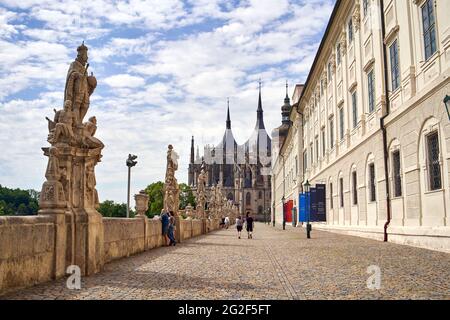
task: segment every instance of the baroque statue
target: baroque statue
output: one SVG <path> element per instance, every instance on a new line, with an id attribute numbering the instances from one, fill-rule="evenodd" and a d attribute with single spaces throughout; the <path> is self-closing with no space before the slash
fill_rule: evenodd
<path id="1" fill-rule="evenodd" d="M 168 212 L 172 211 L 176 216 L 179 208 L 179 192 L 180 192 L 176 177 L 175 176 L 175 172 L 178 168 L 178 154 L 173 150 L 173 146 L 169 144 L 167 154 L 167 163 L 165 180 L 164 189 L 164 209 Z"/>

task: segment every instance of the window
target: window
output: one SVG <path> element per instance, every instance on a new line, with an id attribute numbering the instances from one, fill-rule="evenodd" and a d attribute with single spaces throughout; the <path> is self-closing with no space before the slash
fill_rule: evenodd
<path id="1" fill-rule="evenodd" d="M 352 173 L 352 187 L 353 205 L 357 205 L 358 201 L 357 196 L 357 173 L 358 172 L 354 171 Z"/>
<path id="2" fill-rule="evenodd" d="M 261 199 L 262 199 L 263 196 L 262 191 L 259 191 L 258 198 Z"/>
<path id="3" fill-rule="evenodd" d="M 316 158 L 316 162 L 318 161 L 319 155 L 319 140 L 317 135 L 315 138 L 315 144 Z"/>
<path id="4" fill-rule="evenodd" d="M 247 207 L 249 205 L 251 205 L 251 196 L 250 192 L 247 192 L 246 197 L 246 203 Z"/>
<path id="5" fill-rule="evenodd" d="M 333 185 L 334 184 L 330 183 L 330 209 L 333 209 Z"/>
<path id="6" fill-rule="evenodd" d="M 353 124 L 353 128 L 355 128 L 357 126 L 358 120 L 357 101 L 356 91 L 352 93 L 352 108 Z"/>
<path id="7" fill-rule="evenodd" d="M 324 89 L 324 81 L 322 78 L 320 81 L 320 94 L 323 95 Z"/>
<path id="8" fill-rule="evenodd" d="M 331 117 L 330 122 L 330 148 L 333 148 L 334 146 L 334 122 L 333 117 Z"/>
<path id="9" fill-rule="evenodd" d="M 304 160 L 303 169 L 303 173 L 305 173 L 307 168 L 307 151 L 305 150 L 303 154 L 303 159 L 304 157 L 303 162 Z"/>
<path id="10" fill-rule="evenodd" d="M 398 52 L 398 43 L 396 39 L 392 44 L 389 49 L 390 51 L 390 57 L 391 77 L 391 86 L 392 91 L 396 90 L 400 85 L 400 78 Z"/>
<path id="11" fill-rule="evenodd" d="M 392 153 L 393 168 L 393 172 L 394 192 L 394 196 L 399 198 L 402 194 L 401 180 L 400 165 L 400 152 L 397 150 Z"/>
<path id="12" fill-rule="evenodd" d="M 325 136 L 325 131 L 324 127 L 321 131 L 322 143 L 322 156 L 325 156 L 326 144 L 325 146 L 326 141 Z"/>
<path id="13" fill-rule="evenodd" d="M 436 51 L 436 40 L 435 25 L 435 21 L 433 5 L 434 0 L 427 0 L 425 4 L 423 5 L 422 10 L 423 34 L 424 40 L 425 56 L 425 60 L 428 60 Z"/>
<path id="14" fill-rule="evenodd" d="M 328 72 L 328 81 L 330 82 L 332 78 L 332 67 L 331 62 L 329 62 L 327 67 L 328 71 L 327 74 Z"/>
<path id="15" fill-rule="evenodd" d="M 370 163 L 372 164 L 369 164 L 369 188 L 370 196 L 369 198 L 371 202 L 377 201 L 376 200 L 375 179 L 375 168 L 374 163 Z"/>
<path id="16" fill-rule="evenodd" d="M 441 170 L 439 160 L 439 146 L 438 133 L 434 132 L 427 136 L 428 166 L 429 176 L 430 190 L 437 190 L 442 188 L 441 177 Z"/>
<path id="17" fill-rule="evenodd" d="M 341 178 L 339 179 L 339 183 L 340 193 L 339 191 L 340 199 L 340 206 L 341 208 L 344 207 L 344 197 L 343 192 L 344 194 L 343 185 L 343 178 Z"/>
<path id="18" fill-rule="evenodd" d="M 368 81 L 368 97 L 369 109 L 369 113 L 371 113 L 373 112 L 375 107 L 374 94 L 375 89 L 374 82 L 374 71 L 372 70 L 368 73 L 367 77 Z"/>
<path id="19" fill-rule="evenodd" d="M 298 158 L 299 157 L 295 156 L 295 169 L 296 177 L 298 174 Z"/>
<path id="20" fill-rule="evenodd" d="M 368 10 L 368 0 L 363 0 L 363 16 L 364 18 L 367 14 Z"/>
<path id="21" fill-rule="evenodd" d="M 342 140 L 344 137 L 344 109 L 342 106 L 339 110 L 339 123 L 340 139 Z"/>
<path id="22" fill-rule="evenodd" d="M 353 26 L 352 19 L 351 17 L 348 23 L 348 33 L 349 43 L 352 43 L 353 41 Z"/>
<path id="23" fill-rule="evenodd" d="M 337 46 L 336 52 L 337 58 L 337 65 L 340 65 L 341 61 L 341 46 L 340 42 Z"/>
<path id="24" fill-rule="evenodd" d="M 311 142 L 310 146 L 310 150 L 311 162 L 312 165 L 314 162 L 314 156 L 313 149 L 313 145 Z"/>

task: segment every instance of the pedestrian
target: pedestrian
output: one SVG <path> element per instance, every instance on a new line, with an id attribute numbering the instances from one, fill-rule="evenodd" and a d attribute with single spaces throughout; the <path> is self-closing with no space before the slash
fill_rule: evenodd
<path id="1" fill-rule="evenodd" d="M 230 220 L 228 216 L 226 216 L 225 219 L 225 225 L 226 229 L 228 229 L 230 224 Z"/>
<path id="2" fill-rule="evenodd" d="M 242 238 L 241 237 L 241 233 L 243 226 L 243 221 L 241 217 L 242 216 L 240 216 L 236 218 L 236 226 L 238 234 L 238 239 Z"/>
<path id="3" fill-rule="evenodd" d="M 248 239 L 252 239 L 252 236 L 254 224 L 254 220 L 251 216 L 249 212 L 247 212 L 246 224 L 246 228 L 248 235 Z"/>
<path id="4" fill-rule="evenodd" d="M 165 246 L 168 246 L 170 240 L 168 235 L 169 229 L 169 216 L 167 212 L 163 210 L 161 212 L 161 217 L 160 217 L 162 225 L 162 234 L 165 240 Z"/>
<path id="5" fill-rule="evenodd" d="M 221 218 L 220 227 L 223 228 L 224 228 L 225 224 L 225 218 L 222 216 Z"/>
<path id="6" fill-rule="evenodd" d="M 169 246 L 173 245 L 174 246 L 176 245 L 176 241 L 174 236 L 174 232 L 176 228 L 175 223 L 175 219 L 173 211 L 170 211 L 169 225 L 168 232 L 168 236 L 170 241 Z"/>

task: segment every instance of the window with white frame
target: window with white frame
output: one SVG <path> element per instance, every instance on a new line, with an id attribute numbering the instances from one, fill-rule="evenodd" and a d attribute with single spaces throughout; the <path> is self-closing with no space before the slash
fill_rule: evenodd
<path id="1" fill-rule="evenodd" d="M 374 75 L 374 71 L 373 69 L 367 74 L 368 94 L 368 103 L 369 113 L 371 113 L 374 111 L 375 107 L 375 88 Z"/>
<path id="2" fill-rule="evenodd" d="M 366 17 L 368 12 L 369 0 L 363 0 L 363 17 Z"/>
<path id="3" fill-rule="evenodd" d="M 305 173 L 307 168 L 307 162 L 308 158 L 307 155 L 307 151 L 306 149 L 303 153 L 303 173 Z"/>
<path id="4" fill-rule="evenodd" d="M 332 78 L 332 65 L 330 61 L 327 66 L 328 81 L 331 82 Z"/>
<path id="5" fill-rule="evenodd" d="M 353 35 L 354 37 L 353 30 L 353 24 L 352 19 L 351 17 L 348 23 L 348 33 L 349 43 L 351 44 L 353 41 Z"/>
<path id="6" fill-rule="evenodd" d="M 355 128 L 357 126 L 358 120 L 357 100 L 357 98 L 356 89 L 352 94 L 352 112 L 353 128 Z"/>
<path id="7" fill-rule="evenodd" d="M 333 209 L 333 184 L 334 183 L 330 182 L 330 188 L 329 186 L 330 192 L 330 209 Z"/>
<path id="8" fill-rule="evenodd" d="M 340 135 L 339 137 L 341 140 L 344 139 L 344 134 L 345 130 L 344 125 L 344 110 L 343 105 L 339 110 L 339 129 Z"/>
<path id="9" fill-rule="evenodd" d="M 343 178 L 341 178 L 343 177 L 339 178 L 339 187 L 340 191 L 339 189 L 340 203 L 340 207 L 343 208 L 344 206 L 344 197 L 343 182 Z"/>
<path id="10" fill-rule="evenodd" d="M 437 51 L 436 44 L 435 18 L 433 5 L 434 1 L 432 0 L 427 0 L 421 9 L 422 13 L 423 35 L 425 54 L 425 60 L 427 60 Z"/>
<path id="11" fill-rule="evenodd" d="M 324 129 L 323 127 L 321 131 L 322 145 L 322 156 L 325 156 L 326 146 L 325 127 Z"/>
<path id="12" fill-rule="evenodd" d="M 389 49 L 390 53 L 390 57 L 391 79 L 391 87 L 392 91 L 395 91 L 400 85 L 400 73 L 399 66 L 398 45 L 398 41 L 397 39 L 390 45 Z"/>
<path id="13" fill-rule="evenodd" d="M 317 135 L 315 138 L 315 148 L 316 162 L 318 162 L 319 154 L 319 140 Z"/>
<path id="14" fill-rule="evenodd" d="M 336 55 L 336 59 L 337 65 L 340 65 L 341 61 L 341 44 L 339 43 L 337 44 Z"/>
<path id="15" fill-rule="evenodd" d="M 334 146 L 334 120 L 332 116 L 329 121 L 330 125 L 329 123 L 330 135 L 330 148 L 332 149 Z"/>

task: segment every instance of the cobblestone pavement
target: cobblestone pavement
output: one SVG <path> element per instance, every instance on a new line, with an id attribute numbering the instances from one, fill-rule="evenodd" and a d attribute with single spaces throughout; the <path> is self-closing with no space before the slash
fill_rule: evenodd
<path id="1" fill-rule="evenodd" d="M 254 239 L 250 239 L 243 233 L 243 239 L 237 239 L 235 229 L 221 230 L 183 242 L 175 247 L 158 248 L 138 255 L 108 263 L 100 274 L 82 278 L 82 290 L 68 290 L 65 279 L 39 285 L 6 295 L 3 299 L 282 299 L 450 299 L 450 254 L 355 237 L 314 230 L 311 239 L 306 239 L 305 229 L 287 227 L 286 231 L 258 223 L 255 227 Z M 368 290 L 366 282 L 369 277 L 367 269 L 372 264 L 381 268 L 381 288 L 377 290 Z"/>

